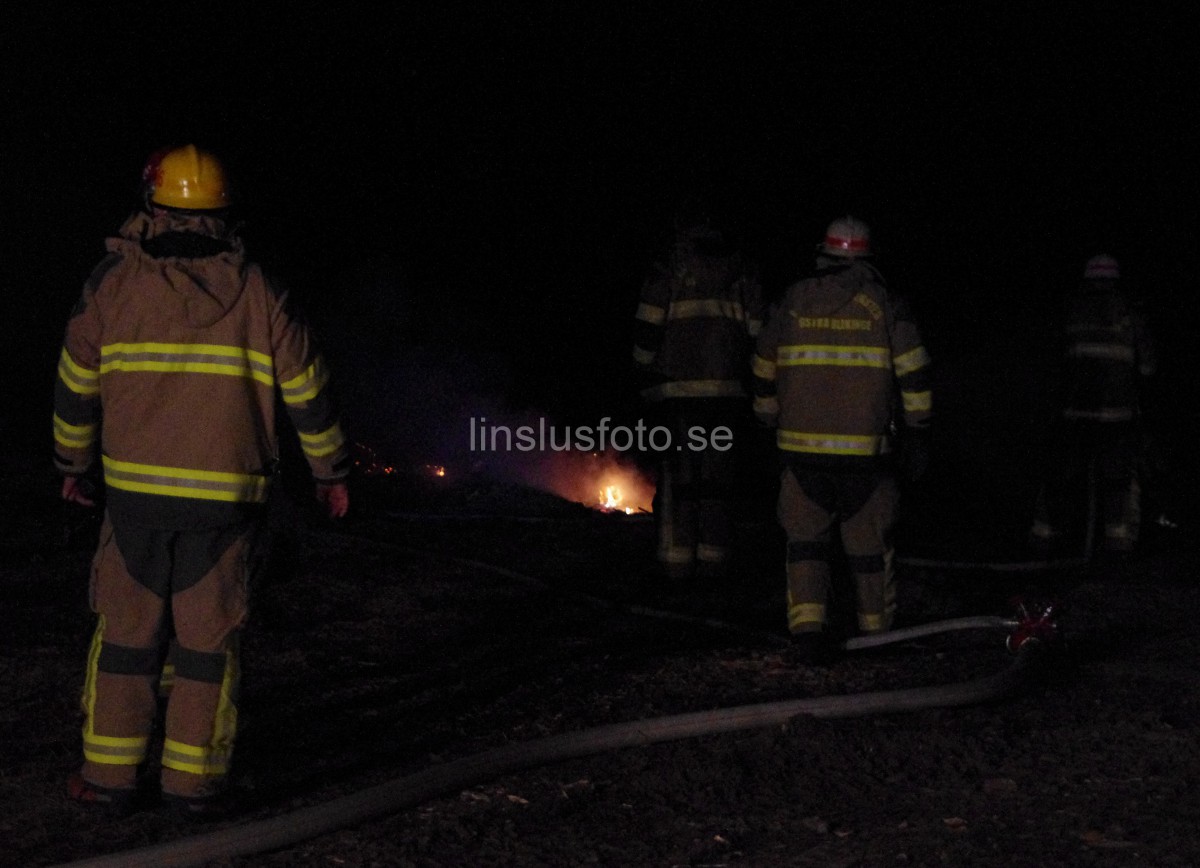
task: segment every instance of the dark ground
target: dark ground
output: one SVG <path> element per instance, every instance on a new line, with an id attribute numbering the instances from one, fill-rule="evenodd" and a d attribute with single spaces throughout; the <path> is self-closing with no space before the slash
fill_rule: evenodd
<path id="1" fill-rule="evenodd" d="M 1200 706 L 1197 547 L 1190 535 L 1158 533 L 1133 561 L 1049 574 L 902 567 L 901 624 L 972 614 L 1010 614 L 1014 594 L 1062 598 L 1064 647 L 1047 671 L 1015 697 L 984 705 L 834 720 L 796 718 L 786 725 L 631 748 L 486 779 L 404 811 L 275 851 L 213 865 L 416 866 L 930 866 L 1200 865 Z M 245 822 L 273 816 L 496 746 L 607 723 L 750 703 L 961 681 L 1008 667 L 1002 636 L 961 632 L 849 657 L 826 670 L 804 667 L 779 643 L 784 605 L 768 491 L 739 527 L 746 550 L 735 580 L 699 588 L 671 587 L 652 577 L 652 523 L 646 518 L 604 514 L 528 491 L 475 481 L 370 479 L 357 486 L 355 516 L 334 528 L 288 493 L 275 505 L 273 557 L 256 588 L 253 624 L 246 638 L 241 734 L 234 778 Z M 63 780 L 79 760 L 77 697 L 92 623 L 84 589 L 95 524 L 85 514 L 61 509 L 51 473 L 7 464 L 0 566 L 6 615 L 0 641 L 0 865 L 44 866 L 182 838 L 198 831 L 158 809 L 111 822 L 63 798 Z M 962 500 L 926 495 L 905 538 L 936 538 L 962 556 L 988 547 L 964 538 L 973 515 Z M 984 497 L 995 518 L 991 539 L 1006 516 L 1004 502 Z M 703 626 L 701 617 L 740 626 L 729 631 Z"/>

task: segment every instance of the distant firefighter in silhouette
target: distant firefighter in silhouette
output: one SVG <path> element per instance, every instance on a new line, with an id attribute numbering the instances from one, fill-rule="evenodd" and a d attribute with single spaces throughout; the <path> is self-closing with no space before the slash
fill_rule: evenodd
<path id="1" fill-rule="evenodd" d="M 886 285 L 880 273 L 868 260 L 871 248 L 868 225 L 850 216 L 832 221 L 818 250 L 815 274 L 792 285 L 761 332 L 754 361 L 756 413 L 762 422 L 776 428 L 776 443 L 784 460 L 777 514 L 786 534 L 787 622 L 795 645 L 812 663 L 829 660 L 834 646 L 828 609 L 831 586 L 831 562 L 837 529 L 856 585 L 857 625 L 864 634 L 889 630 L 896 612 L 892 535 L 899 499 L 892 429 L 898 416 L 903 422 L 899 466 L 909 478 L 916 479 L 926 468 L 932 407 L 930 359 L 909 309 Z"/>
<path id="2" fill-rule="evenodd" d="M 728 572 L 734 540 L 729 506 L 736 472 L 736 431 L 750 421 L 749 357 L 762 321 L 762 293 L 758 281 L 705 203 L 697 201 L 686 204 L 677 214 L 673 250 L 645 282 L 636 314 L 633 359 L 642 384 L 641 395 L 650 407 L 654 423 L 671 429 L 672 446 L 659 454 L 657 486 L 653 504 L 657 527 L 657 559 L 669 578 L 718 577 Z"/>
<path id="3" fill-rule="evenodd" d="M 1143 310 L 1121 287 L 1119 263 L 1109 255 L 1096 255 L 1087 261 L 1081 283 L 1066 299 L 1062 326 L 1063 354 L 1059 412 L 1051 454 L 1049 476 L 1040 493 L 1030 535 L 1031 544 L 1038 553 L 1055 553 L 1069 524 L 1078 529 L 1078 517 L 1088 512 L 1084 505 L 1091 499 L 1103 528 L 1103 550 L 1113 553 L 1129 553 L 1135 546 L 1140 532 L 1140 494 L 1135 469 L 1141 442 L 1138 430 L 1142 381 L 1155 372 L 1154 351 Z M 1090 542 L 1092 529 L 1084 528 L 1084 539 Z"/>
<path id="4" fill-rule="evenodd" d="M 229 214 L 231 198 L 224 168 L 214 155 L 190 145 L 155 154 L 145 168 L 143 202 L 107 244 L 109 253 L 93 271 L 67 324 L 54 399 L 55 466 L 63 475 L 62 498 L 90 507 L 94 502 L 83 480 L 99 456 L 106 488 L 106 509 L 91 573 L 90 599 L 97 618 L 83 689 L 83 766 L 68 782 L 68 796 L 121 814 L 133 807 L 139 767 L 147 762 L 157 709 L 157 690 L 169 646 L 174 677 L 167 707 L 161 762 L 161 793 L 188 817 L 208 817 L 226 808 L 224 791 L 238 724 L 239 636 L 247 616 L 248 583 L 277 456 L 276 401 L 287 411 L 330 517 L 346 514 L 349 455 L 330 395 L 327 367 L 287 295 L 246 253 Z"/>

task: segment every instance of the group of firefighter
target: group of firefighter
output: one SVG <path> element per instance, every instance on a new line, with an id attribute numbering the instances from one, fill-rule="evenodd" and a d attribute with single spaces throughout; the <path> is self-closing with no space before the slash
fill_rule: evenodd
<path id="1" fill-rule="evenodd" d="M 858 631 L 873 634 L 891 628 L 896 610 L 894 537 L 901 484 L 918 481 L 930 464 L 933 409 L 931 360 L 909 306 L 886 282 L 874 263 L 869 226 L 850 215 L 833 220 L 817 247 L 813 272 L 789 286 L 768 312 L 757 275 L 710 212 L 687 207 L 677 217 L 673 247 L 645 282 L 636 314 L 633 360 L 640 376 L 642 396 L 661 422 L 683 432 L 693 426 L 736 425 L 751 409 L 758 425 L 772 427 L 781 468 L 776 515 L 786 537 L 787 627 L 800 656 L 815 663 L 832 659 L 840 627 L 830 613 L 835 561 L 851 575 Z M 1062 375 L 1049 471 L 1038 496 L 1029 541 L 1041 556 L 1059 553 L 1082 496 L 1079 479 L 1089 479 L 1093 511 L 1101 516 L 1104 552 L 1127 553 L 1136 545 L 1139 529 L 1139 483 L 1135 468 L 1139 445 L 1139 381 L 1154 372 L 1154 356 L 1142 308 L 1122 291 L 1118 261 L 1104 253 L 1087 260 L 1080 283 L 1065 296 Z M 735 459 L 730 450 L 671 449 L 659 454 L 656 500 L 657 558 L 666 576 L 687 580 L 724 575 L 734 555 L 732 514 Z"/>
<path id="2" fill-rule="evenodd" d="M 82 693 L 84 762 L 66 786 L 70 797 L 124 815 L 140 803 L 161 697 L 167 695 L 157 791 L 186 817 L 204 819 L 227 814 L 229 767 L 237 729 L 239 645 L 264 511 L 279 452 L 276 407 L 289 417 L 314 478 L 316 496 L 331 518 L 346 515 L 351 459 L 330 392 L 327 365 L 284 286 L 246 255 L 225 167 L 213 153 L 189 145 L 155 153 L 144 167 L 141 198 L 87 281 L 67 326 L 54 389 L 54 454 L 65 501 L 94 506 L 93 476 L 104 477 L 104 520 L 91 570 L 89 599 L 97 616 Z M 777 513 L 786 535 L 787 624 L 801 655 L 816 663 L 830 651 L 831 554 L 839 539 L 856 587 L 858 629 L 869 634 L 890 628 L 896 609 L 892 538 L 902 478 L 916 479 L 928 463 L 932 397 L 930 360 L 911 312 L 873 265 L 869 227 L 852 216 L 833 220 L 817 249 L 815 273 L 789 287 L 768 315 L 760 284 L 719 225 L 700 208 L 680 217 L 671 254 L 646 283 L 636 317 L 635 363 L 644 380 L 643 394 L 682 445 L 695 427 L 711 432 L 748 409 L 774 430 L 783 465 Z M 1074 380 L 1063 412 L 1064 456 L 1087 454 L 1102 482 L 1106 546 L 1128 550 L 1137 538 L 1137 488 L 1131 469 L 1138 376 L 1150 373 L 1152 361 L 1139 313 L 1118 291 L 1118 263 L 1102 255 L 1088 262 L 1082 287 L 1067 306 L 1067 361 Z M 679 448 L 663 453 L 655 503 L 659 561 L 670 576 L 719 575 L 728 568 L 735 544 L 730 512 L 735 457 L 727 450 Z M 1065 499 L 1065 476 L 1047 483 L 1032 534 L 1043 543 L 1054 539 Z"/>

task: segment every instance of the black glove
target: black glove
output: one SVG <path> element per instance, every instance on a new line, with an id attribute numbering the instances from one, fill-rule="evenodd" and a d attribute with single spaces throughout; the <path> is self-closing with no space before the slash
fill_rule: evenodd
<path id="1" fill-rule="evenodd" d="M 931 435 L 928 429 L 905 428 L 901 437 L 898 468 L 901 477 L 908 482 L 917 482 L 922 478 L 928 469 L 930 463 L 931 445 Z"/>

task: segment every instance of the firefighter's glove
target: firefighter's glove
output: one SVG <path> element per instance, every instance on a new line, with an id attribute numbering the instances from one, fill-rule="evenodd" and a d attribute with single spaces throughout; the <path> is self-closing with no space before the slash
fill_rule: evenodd
<path id="1" fill-rule="evenodd" d="M 899 464 L 899 471 L 902 478 L 909 482 L 917 482 L 924 476 L 930 464 L 931 444 L 930 432 L 925 429 L 907 428 L 903 433 L 900 445 Z"/>
<path id="2" fill-rule="evenodd" d="M 329 518 L 334 519 L 342 518 L 347 514 L 349 506 L 348 488 L 345 482 L 334 482 L 330 483 L 318 482 L 316 486 L 316 499 L 326 507 Z"/>

